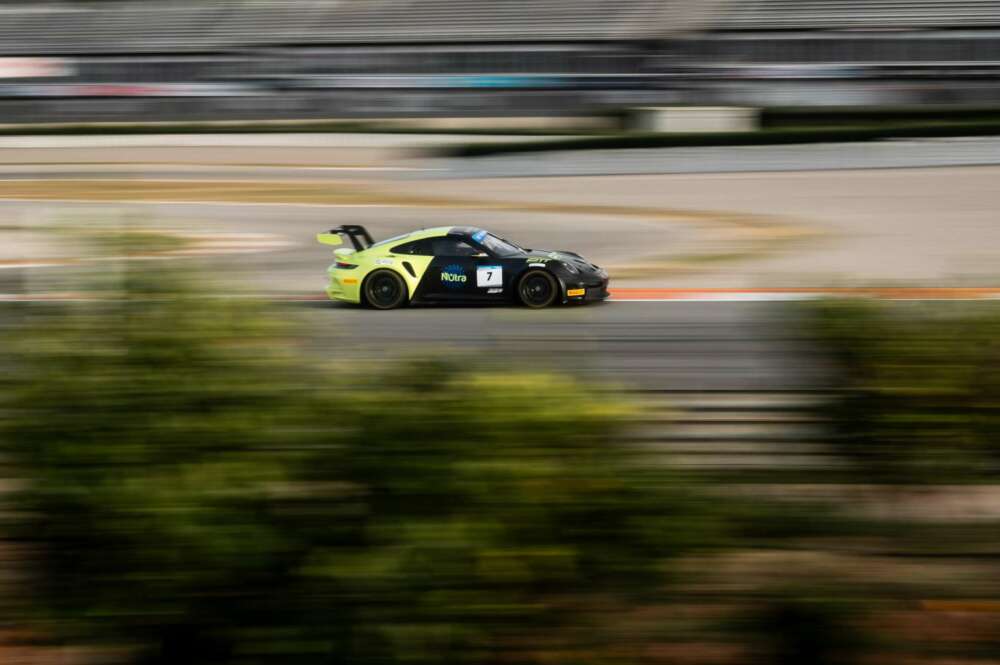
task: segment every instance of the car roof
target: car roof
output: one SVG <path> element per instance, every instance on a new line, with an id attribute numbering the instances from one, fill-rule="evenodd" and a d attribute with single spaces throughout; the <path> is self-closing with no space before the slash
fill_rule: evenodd
<path id="1" fill-rule="evenodd" d="M 400 244 L 431 237 L 435 237 L 447 235 L 453 227 L 436 227 L 432 228 L 419 230 L 397 235 L 382 239 L 372 244 L 370 248 L 386 248 Z"/>
<path id="2" fill-rule="evenodd" d="M 448 235 L 466 237 L 471 235 L 481 230 L 477 227 L 467 226 L 453 226 L 449 227 L 438 227 L 417 231 L 412 233 L 409 239 L 413 240 L 422 238 L 443 236 Z"/>
<path id="3" fill-rule="evenodd" d="M 375 246 L 395 245 L 427 238 L 438 237 L 449 235 L 456 236 L 467 237 L 481 230 L 477 227 L 465 226 L 443 226 L 417 230 L 408 234 L 395 236 L 375 243 Z"/>
<path id="4" fill-rule="evenodd" d="M 406 242 L 407 241 L 417 240 L 427 238 L 444 236 L 449 234 L 454 227 L 449 226 L 445 227 L 435 227 L 414 231 L 405 237 Z"/>
<path id="5" fill-rule="evenodd" d="M 451 228 L 450 235 L 471 236 L 476 233 L 483 230 L 477 227 L 465 226 L 456 226 Z"/>

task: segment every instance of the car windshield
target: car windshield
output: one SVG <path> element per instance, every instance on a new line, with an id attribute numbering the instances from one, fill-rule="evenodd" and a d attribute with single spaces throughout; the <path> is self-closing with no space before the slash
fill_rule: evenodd
<path id="1" fill-rule="evenodd" d="M 525 254 L 525 250 L 510 242 L 488 233 L 478 233 L 473 235 L 473 239 L 478 242 L 494 255 L 503 258 L 512 258 L 521 256 Z"/>

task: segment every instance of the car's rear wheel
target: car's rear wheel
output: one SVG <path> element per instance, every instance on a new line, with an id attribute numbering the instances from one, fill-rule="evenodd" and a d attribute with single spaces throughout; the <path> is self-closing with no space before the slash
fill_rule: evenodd
<path id="1" fill-rule="evenodd" d="M 371 307 L 384 310 L 396 308 L 405 303 L 407 296 L 407 287 L 401 276 L 391 270 L 383 269 L 372 272 L 365 280 L 363 290 L 365 301 Z"/>
<path id="2" fill-rule="evenodd" d="M 518 295 L 523 304 L 531 308 L 543 308 L 553 304 L 558 294 L 558 284 L 554 277 L 549 273 L 543 270 L 531 270 L 522 277 L 518 284 Z"/>

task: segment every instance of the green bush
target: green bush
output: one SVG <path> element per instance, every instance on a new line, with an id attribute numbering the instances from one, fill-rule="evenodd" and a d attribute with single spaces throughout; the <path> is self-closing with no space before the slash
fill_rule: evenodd
<path id="1" fill-rule="evenodd" d="M 892 305 L 851 302 L 829 302 L 810 307 L 808 320 L 813 334 L 831 362 L 836 390 L 827 412 L 834 425 L 840 450 L 855 463 L 863 478 L 879 482 L 953 482 L 992 477 L 1000 457 L 1000 312 L 994 304 L 982 303 L 973 306 L 919 305 Z"/>
<path id="2" fill-rule="evenodd" d="M 561 376 L 516 372 L 486 372 L 442 360 L 398 362 L 392 371 L 346 363 L 331 369 L 294 351 L 294 330 L 249 302 L 202 299 L 196 287 L 160 267 L 124 271 L 122 291 L 90 304 L 31 307 L 8 339 L 0 360 L 5 368 L 0 436 L 4 458 L 24 489 L 11 497 L 8 539 L 32 555 L 23 562 L 41 632 L 67 640 L 126 646 L 138 661 L 154 663 L 479 662 L 598 662 L 607 650 L 639 637 L 615 635 L 620 609 L 662 601 L 672 559 L 716 542 L 717 522 L 704 501 L 661 469 L 642 462 L 619 438 L 632 407 Z"/>
<path id="3" fill-rule="evenodd" d="M 865 607 L 863 603 L 842 598 L 818 596 L 814 590 L 784 589 L 770 597 L 759 600 L 750 618 L 744 627 L 760 661 L 776 665 L 799 665 L 803 663 L 814 665 L 849 665 L 862 662 L 875 646 L 875 641 L 861 625 Z"/>

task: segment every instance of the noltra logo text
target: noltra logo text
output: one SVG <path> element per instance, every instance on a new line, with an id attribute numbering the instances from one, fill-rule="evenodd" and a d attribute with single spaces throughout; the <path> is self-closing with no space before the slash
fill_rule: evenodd
<path id="1" fill-rule="evenodd" d="M 445 267 L 441 273 L 441 280 L 446 286 L 453 287 L 457 287 L 467 282 L 467 278 L 461 266 L 453 264 Z"/>

